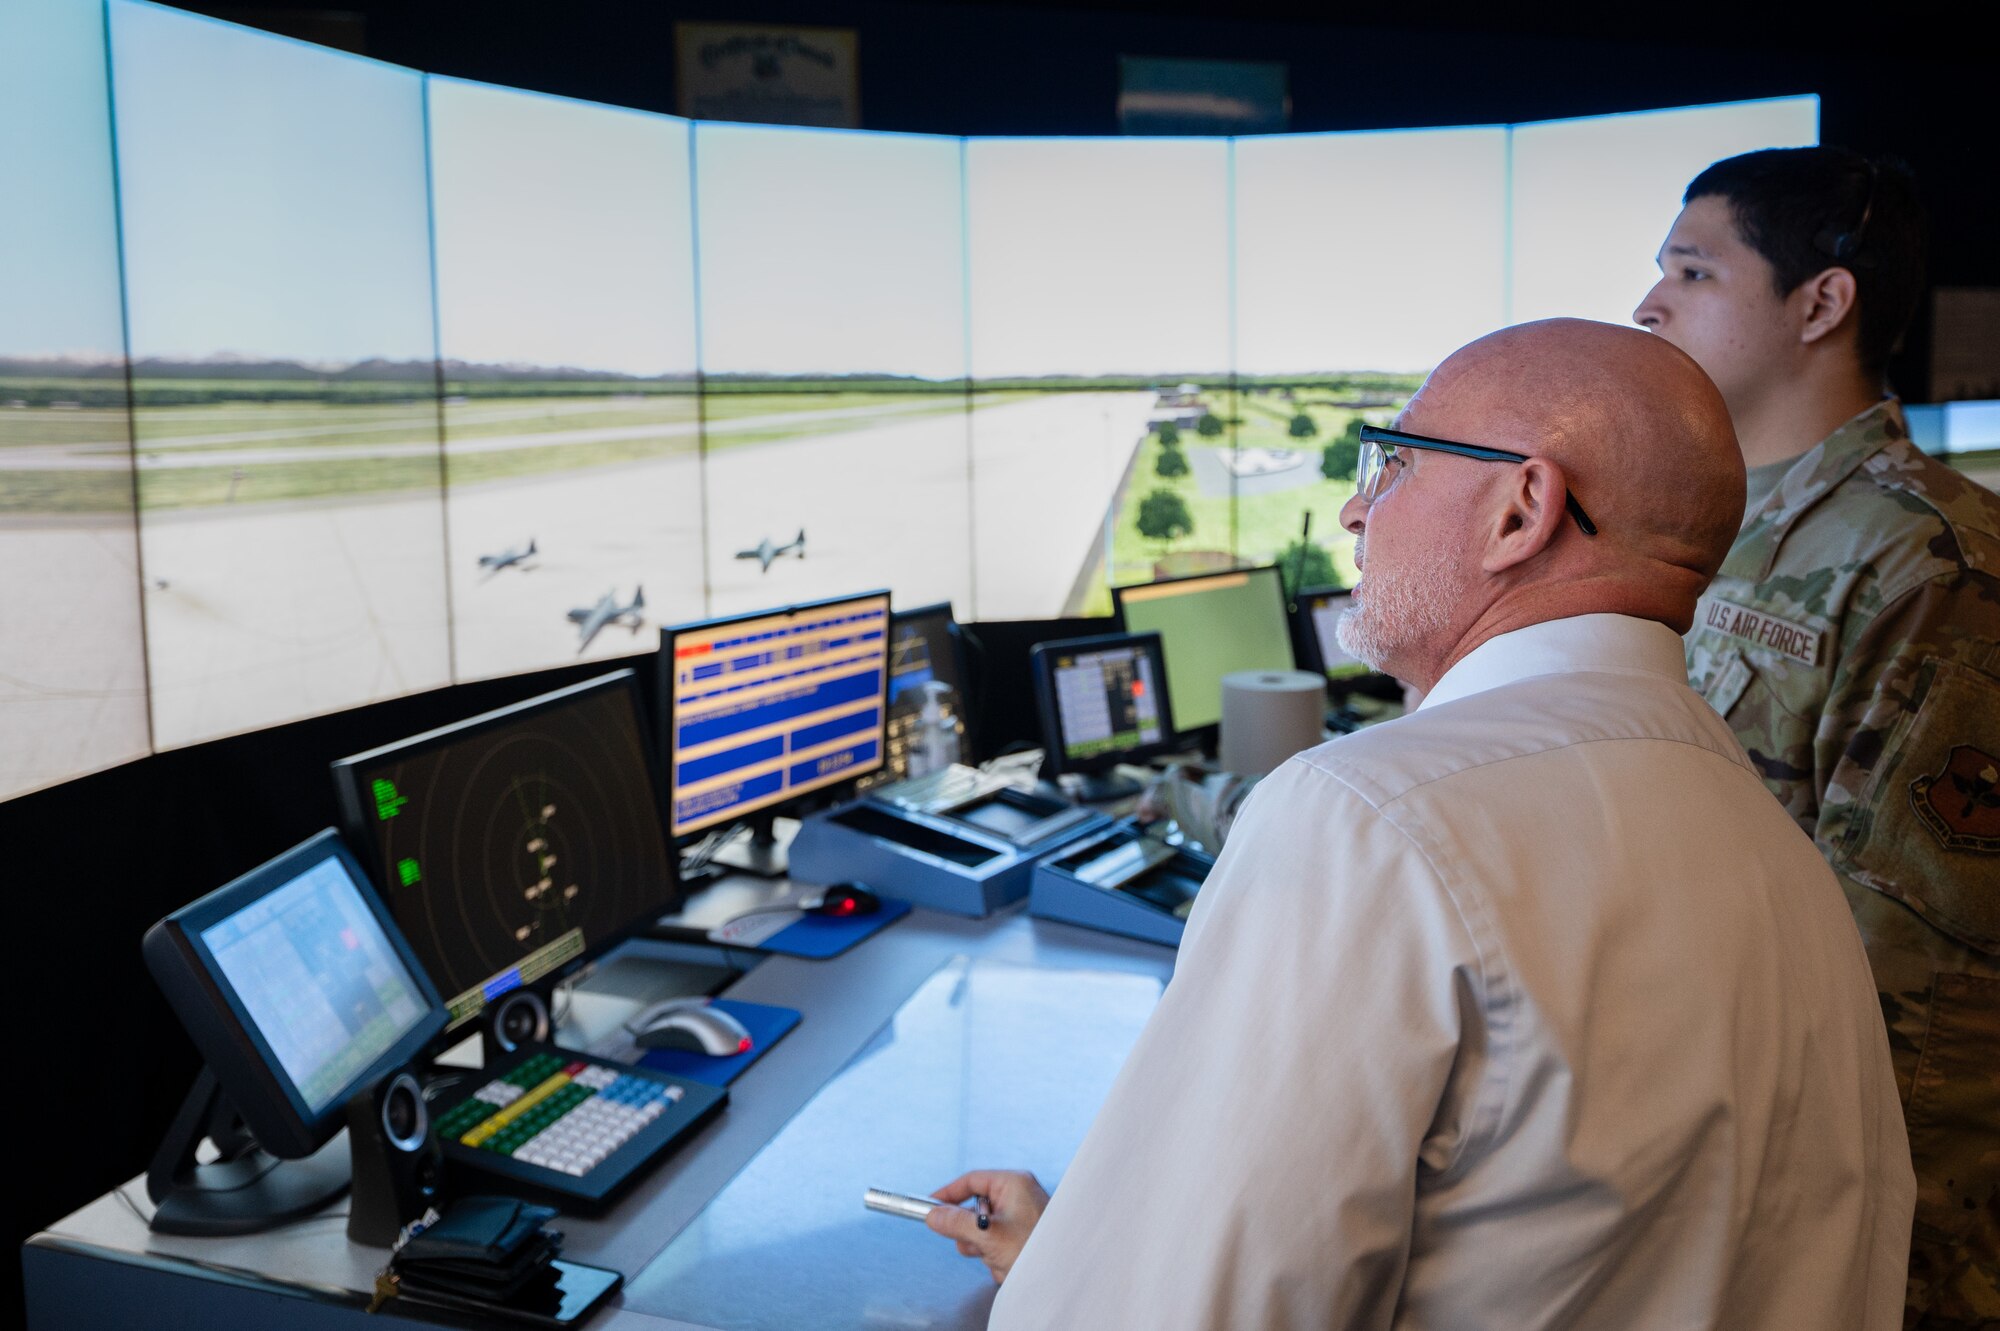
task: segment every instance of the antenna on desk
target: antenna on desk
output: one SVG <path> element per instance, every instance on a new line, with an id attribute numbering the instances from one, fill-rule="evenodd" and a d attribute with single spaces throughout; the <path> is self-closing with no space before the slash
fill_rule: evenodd
<path id="1" fill-rule="evenodd" d="M 1313 513 L 1308 507 L 1304 512 L 1298 549 L 1294 564 L 1293 575 L 1286 601 L 1288 614 L 1296 614 L 1298 609 L 1298 598 L 1302 585 L 1303 567 L 1308 551 L 1308 545 Z"/>

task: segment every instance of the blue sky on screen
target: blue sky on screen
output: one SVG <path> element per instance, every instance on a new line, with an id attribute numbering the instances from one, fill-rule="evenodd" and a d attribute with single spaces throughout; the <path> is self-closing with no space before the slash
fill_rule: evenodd
<path id="1" fill-rule="evenodd" d="M 25 208 L 16 197 L 0 210 L 0 355 L 43 357 L 65 354 L 104 360 L 122 355 L 116 232 L 101 8 L 85 0 L 8 0 L 0 6 L 0 180 L 30 199 Z"/>
<path id="2" fill-rule="evenodd" d="M 133 0 L 111 0 L 111 30 L 131 339 L 133 356 L 205 357 L 224 353 L 338 364 L 365 358 L 428 359 L 433 353 L 429 240 L 420 74 Z"/>
<path id="3" fill-rule="evenodd" d="M 1426 371 L 1456 347 L 1504 323 L 1507 131 L 1500 127 L 1265 136 L 1238 139 L 1234 145 L 1237 371 L 1248 375 L 1360 370 Z"/>
<path id="4" fill-rule="evenodd" d="M 701 123 L 696 128 L 696 197 L 699 214 L 703 369 L 710 373 L 885 373 L 951 381 L 965 376 L 964 263 L 960 139 L 945 137 Z"/>
<path id="5" fill-rule="evenodd" d="M 1226 374 L 1230 368 L 1228 142 L 1221 139 L 1002 139 L 973 139 L 966 145 L 972 370 L 977 378 L 1063 374 Z"/>
<path id="6" fill-rule="evenodd" d="M 695 370 L 694 285 L 687 120 L 433 76 L 429 83 L 440 341 L 443 357 L 462 361 L 568 367 L 639 375 L 688 374 Z"/>
<path id="7" fill-rule="evenodd" d="M 1695 174 L 1716 160 L 1760 148 L 1801 146 L 1817 143 L 1818 97 L 1805 96 L 1527 124 L 1515 128 L 1513 139 L 1512 319 L 1517 322 L 1564 314 L 1624 324 L 1659 274 L 1654 258 L 1679 211 L 1682 192 Z"/>

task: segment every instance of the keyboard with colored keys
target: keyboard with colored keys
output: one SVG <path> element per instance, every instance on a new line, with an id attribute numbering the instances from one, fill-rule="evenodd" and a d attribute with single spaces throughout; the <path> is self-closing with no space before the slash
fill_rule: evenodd
<path id="1" fill-rule="evenodd" d="M 480 1074 L 486 1079 L 469 1095 L 432 1113 L 453 1174 L 487 1175 L 497 1190 L 545 1199 L 572 1210 L 588 1210 L 607 1204 L 622 1188 L 726 1103 L 725 1090 L 641 1068 L 626 1067 L 565 1049 L 529 1045 Z"/>

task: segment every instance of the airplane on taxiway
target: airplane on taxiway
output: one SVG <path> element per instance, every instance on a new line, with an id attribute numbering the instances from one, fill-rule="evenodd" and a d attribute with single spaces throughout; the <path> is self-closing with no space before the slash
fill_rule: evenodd
<path id="1" fill-rule="evenodd" d="M 805 532 L 802 527 L 794 541 L 783 545 L 775 545 L 767 536 L 754 548 L 739 551 L 734 558 L 741 560 L 754 559 L 760 562 L 762 572 L 767 573 L 773 562 L 781 556 L 792 554 L 801 559 L 805 557 Z"/>
<path id="2" fill-rule="evenodd" d="M 523 562 L 538 554 L 536 542 L 533 538 L 524 546 L 511 547 L 497 554 L 485 554 L 478 557 L 478 566 L 494 575 L 506 568 L 520 566 L 524 572 L 529 566 Z"/>
<path id="3" fill-rule="evenodd" d="M 593 607 L 571 609 L 567 614 L 569 621 L 578 625 L 581 637 L 577 653 L 580 657 L 600 631 L 611 624 L 625 622 L 636 636 L 644 621 L 640 612 L 644 609 L 643 588 L 638 586 L 631 602 L 622 606 L 618 605 L 615 588 L 606 592 Z"/>

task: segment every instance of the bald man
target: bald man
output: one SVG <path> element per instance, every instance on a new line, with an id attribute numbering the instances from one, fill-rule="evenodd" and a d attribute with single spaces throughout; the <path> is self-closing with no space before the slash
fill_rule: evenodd
<path id="1" fill-rule="evenodd" d="M 1829 868 L 1761 782 L 1725 723 L 1687 686 L 1680 639 L 1743 511 L 1744 472 L 1723 399 L 1684 353 L 1637 330 L 1554 320 L 1507 330 L 1466 346 L 1434 371 L 1391 430 L 1366 432 L 1359 492 L 1343 511 L 1363 573 L 1341 639 L 1350 652 L 1426 691 L 1415 713 L 1298 755 L 1255 791 L 1195 907 L 1172 981 L 1052 1201 L 1028 1175 L 979 1171 L 939 1190 L 946 1201 L 983 1196 L 991 1217 L 940 1206 L 929 1221 L 1000 1278 L 994 1328 L 1629 1328 L 1888 1331 L 1898 1324 L 1914 1189 L 1884 1031 L 1860 941 Z"/>

